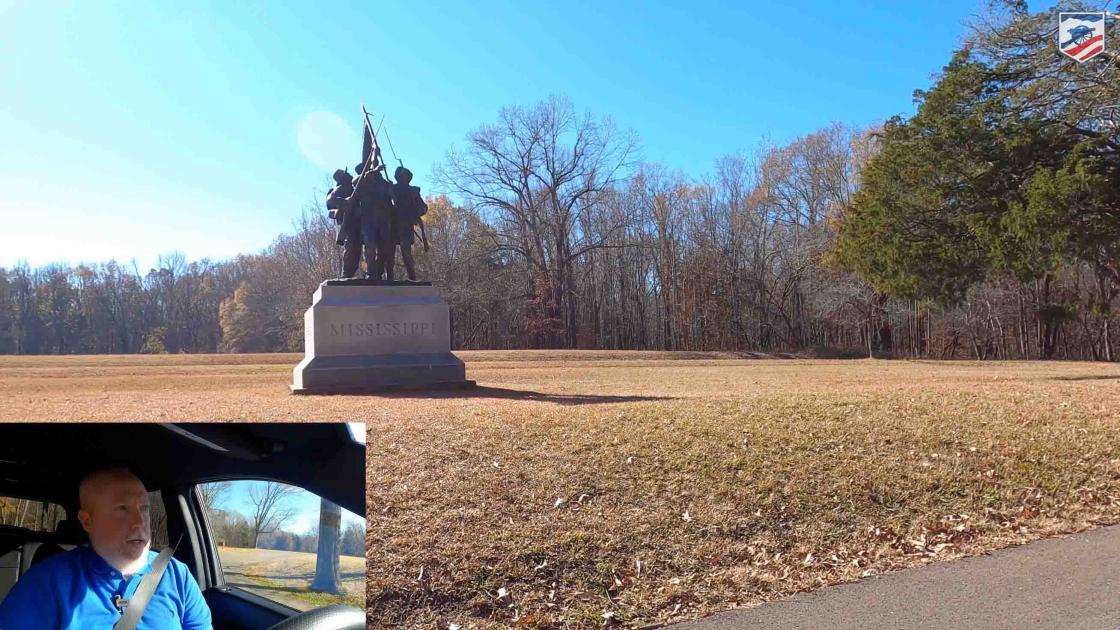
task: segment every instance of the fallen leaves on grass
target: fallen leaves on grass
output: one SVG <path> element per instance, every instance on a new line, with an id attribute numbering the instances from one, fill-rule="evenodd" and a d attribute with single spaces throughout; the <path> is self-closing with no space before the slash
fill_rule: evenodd
<path id="1" fill-rule="evenodd" d="M 637 363 L 608 368 L 593 365 L 579 379 L 613 395 L 671 394 L 660 399 L 570 406 L 506 401 L 439 403 L 439 414 L 403 414 L 377 422 L 370 433 L 395 446 L 370 457 L 370 527 L 379 536 L 370 560 L 372 619 L 386 626 L 594 628 L 609 624 L 638 628 L 787 596 L 792 593 L 1104 523 L 1120 519 L 1120 418 L 1106 410 L 1120 408 L 1120 391 L 1101 380 L 1052 380 L 1087 366 L 1074 364 L 756 363 L 641 367 Z M 537 392 L 554 391 L 544 362 L 534 359 L 524 386 Z M 415 583 L 416 566 L 439 566 L 428 592 Z M 501 588 L 510 595 L 509 601 L 494 598 Z"/>

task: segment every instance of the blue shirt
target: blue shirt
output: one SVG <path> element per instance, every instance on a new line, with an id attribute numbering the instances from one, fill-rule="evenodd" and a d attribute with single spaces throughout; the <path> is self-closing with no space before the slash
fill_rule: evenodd
<path id="1" fill-rule="evenodd" d="M 115 594 L 129 600 L 143 576 L 148 573 L 157 553 L 149 550 L 146 566 L 128 579 L 107 563 L 90 546 L 82 546 L 65 553 L 56 554 L 30 569 L 12 588 L 0 606 L 0 630 L 111 630 L 122 615 L 113 604 Z M 172 557 L 138 625 L 136 630 L 212 630 L 211 613 L 194 578 L 183 563 Z"/>

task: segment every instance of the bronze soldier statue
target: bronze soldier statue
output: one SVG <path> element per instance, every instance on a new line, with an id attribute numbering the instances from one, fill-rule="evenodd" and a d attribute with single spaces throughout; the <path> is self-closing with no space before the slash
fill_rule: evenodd
<path id="1" fill-rule="evenodd" d="M 337 223 L 336 242 L 344 247 L 342 266 L 342 277 L 349 278 L 356 276 L 361 256 L 362 246 L 362 238 L 359 219 L 360 209 L 359 204 L 350 202 L 349 198 L 353 195 L 354 189 L 353 179 L 346 170 L 338 169 L 333 176 L 336 186 L 329 191 L 326 203 L 330 217 Z"/>
<path id="2" fill-rule="evenodd" d="M 368 279 L 393 281 L 395 248 L 400 245 L 408 279 L 415 283 L 416 277 L 412 248 L 414 241 L 414 226 L 418 225 L 425 250 L 429 247 L 424 229 L 422 217 L 428 210 L 418 187 L 411 186 L 412 173 L 402 164 L 395 172 L 396 185 L 386 179 L 387 171 L 376 136 L 381 127 L 374 130 L 367 111 L 363 105 L 365 120 L 362 162 L 356 167 L 357 177 L 352 179 L 344 170 L 335 171 L 334 177 L 337 185 L 328 193 L 327 206 L 331 211 L 330 215 L 339 225 L 336 239 L 339 244 L 345 244 L 343 259 L 343 276 L 350 279 L 356 275 L 363 246 Z"/>
<path id="3" fill-rule="evenodd" d="M 419 187 L 409 185 L 412 179 L 412 173 L 402 165 L 396 169 L 394 175 L 396 182 L 393 186 L 395 197 L 394 229 L 395 241 L 399 244 L 408 280 L 416 282 L 415 266 L 411 248 L 414 242 L 415 226 L 419 225 L 425 250 L 429 247 L 424 232 L 422 216 L 427 213 L 427 207 L 420 193 Z M 387 269 L 388 279 L 392 279 L 394 262 L 390 256 Z"/>
<path id="4" fill-rule="evenodd" d="M 354 186 L 354 192 L 348 200 L 349 206 L 356 204 L 361 208 L 357 220 L 362 241 L 364 241 L 365 257 L 368 278 L 381 279 L 386 269 L 391 269 L 394 246 L 391 229 L 394 210 L 394 193 L 392 185 L 382 175 L 383 165 L 360 172 Z"/>

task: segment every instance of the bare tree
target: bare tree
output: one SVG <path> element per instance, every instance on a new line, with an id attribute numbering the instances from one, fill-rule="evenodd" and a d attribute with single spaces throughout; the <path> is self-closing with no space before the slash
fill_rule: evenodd
<path id="1" fill-rule="evenodd" d="M 588 114 L 578 115 L 570 101 L 555 96 L 532 107 L 511 107 L 501 110 L 498 124 L 483 126 L 471 135 L 467 148 L 461 152 L 452 151 L 437 172 L 442 183 L 473 206 L 491 215 L 503 248 L 522 258 L 527 264 L 529 295 L 542 305 L 540 316 L 555 323 L 558 329 L 542 336 L 545 343 L 574 347 L 578 336 L 576 275 L 573 269 L 576 261 L 591 251 L 608 246 L 607 239 L 626 225 L 622 222 L 593 234 L 582 229 L 585 215 L 593 211 L 630 165 L 637 143 L 631 135 L 618 132 L 610 119 L 595 120 Z"/>
<path id="2" fill-rule="evenodd" d="M 232 482 L 225 481 L 221 482 L 206 483 L 198 485 L 198 489 L 199 497 L 203 507 L 208 513 L 216 510 L 225 498 L 231 488 Z"/>
<path id="3" fill-rule="evenodd" d="M 253 546 L 255 549 L 262 534 L 275 533 L 290 519 L 295 515 L 295 510 L 289 506 L 284 505 L 285 501 L 298 490 L 298 488 L 274 482 L 266 482 L 263 487 L 258 485 L 250 487 L 249 500 L 254 509 L 250 522 L 253 533 Z"/>
<path id="4" fill-rule="evenodd" d="M 680 251 L 683 216 L 688 210 L 687 203 L 690 190 L 682 173 L 670 173 L 661 165 L 644 165 L 632 182 L 631 190 L 639 198 L 643 222 L 648 225 L 655 245 L 656 273 L 656 291 L 659 303 L 657 311 L 663 350 L 678 349 L 674 324 L 681 317 L 675 312 L 679 305 L 679 285 L 682 275 Z"/>
<path id="5" fill-rule="evenodd" d="M 342 535 L 341 554 L 356 557 L 365 557 L 366 553 L 366 539 L 367 529 L 362 522 L 352 522 L 348 523 Z"/>

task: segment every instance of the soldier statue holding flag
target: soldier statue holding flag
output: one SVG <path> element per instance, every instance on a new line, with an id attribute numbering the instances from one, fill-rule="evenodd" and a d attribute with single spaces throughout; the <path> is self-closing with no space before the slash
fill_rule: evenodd
<path id="1" fill-rule="evenodd" d="M 349 187 L 336 177 L 339 184 L 328 196 L 328 208 L 337 208 L 332 215 L 339 223 L 338 242 L 345 245 L 343 277 L 352 278 L 357 272 L 359 253 L 364 246 L 367 278 L 392 280 L 396 245 L 402 241 L 400 233 L 405 224 L 410 232 L 426 209 L 421 198 L 418 206 L 414 197 L 419 195 L 419 189 L 405 185 L 405 190 L 411 195 L 403 202 L 397 199 L 395 187 L 383 175 L 386 169 L 368 113 L 363 106 L 365 121 L 362 163 L 357 166 L 357 176 Z M 415 279 L 409 238 L 404 246 L 406 267 L 410 281 Z M 350 193 L 347 197 L 341 198 L 346 192 Z"/>

